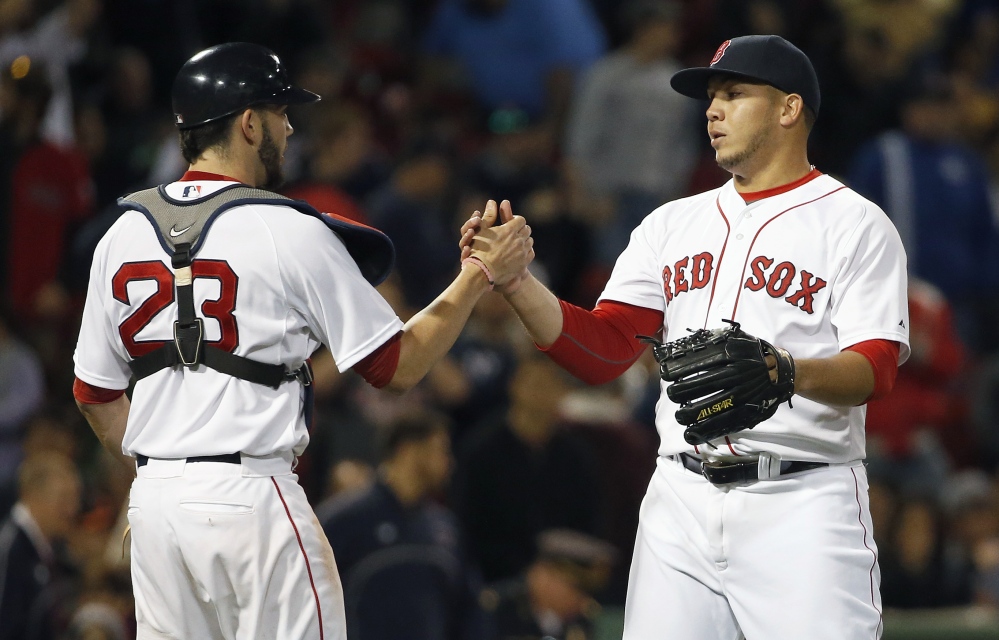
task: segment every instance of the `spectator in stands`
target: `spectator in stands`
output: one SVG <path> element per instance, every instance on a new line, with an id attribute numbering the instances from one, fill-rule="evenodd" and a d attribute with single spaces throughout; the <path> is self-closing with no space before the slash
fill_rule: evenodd
<path id="1" fill-rule="evenodd" d="M 27 458 L 19 470 L 19 489 L 20 499 L 0 529 L 0 640 L 40 640 L 56 637 L 68 621 L 72 569 L 61 550 L 61 544 L 73 529 L 80 506 L 81 482 L 74 462 L 53 452 Z"/>
<path id="2" fill-rule="evenodd" d="M 460 450 L 466 436 L 473 431 L 476 425 L 506 411 L 509 401 L 507 388 L 517 362 L 517 342 L 511 335 L 522 335 L 518 322 L 501 296 L 487 293 L 477 303 L 467 324 L 450 352 L 429 374 L 426 383 L 435 404 L 447 412 L 453 424 L 452 437 L 455 448 Z"/>
<path id="3" fill-rule="evenodd" d="M 447 484 L 451 471 L 451 452 L 447 421 L 427 413 L 405 417 L 391 424 L 384 434 L 383 458 L 375 485 L 359 494 L 347 494 L 335 501 L 322 516 L 322 524 L 332 546 L 342 578 L 349 636 L 372 640 L 452 640 L 481 638 L 481 620 L 477 606 L 477 581 L 465 564 L 457 521 L 449 511 L 431 501 Z"/>
<path id="4" fill-rule="evenodd" d="M 459 259 L 453 223 L 446 198 L 452 179 L 452 159 L 447 151 L 431 143 L 417 143 L 400 162 L 389 183 L 368 200 L 368 212 L 373 225 L 388 235 L 396 247 L 396 271 L 399 275 L 406 303 L 413 308 L 421 308 L 433 300 L 436 296 L 451 280 Z"/>
<path id="5" fill-rule="evenodd" d="M 439 5 L 424 37 L 424 48 L 430 55 L 457 61 L 466 71 L 472 90 L 483 107 L 490 111 L 512 103 L 526 110 L 530 116 L 561 121 L 570 99 L 575 78 L 601 56 L 606 46 L 603 29 L 585 0 L 444 0 Z"/>
<path id="6" fill-rule="evenodd" d="M 314 132 L 305 149 L 305 163 L 303 179 L 284 190 L 284 196 L 304 200 L 320 211 L 334 213 L 359 223 L 368 223 L 367 217 L 354 198 L 337 183 L 347 179 L 363 165 L 371 151 L 370 135 L 367 129 L 365 117 L 354 108 L 346 105 L 335 105 L 321 108 L 322 113 L 312 117 Z"/>
<path id="7" fill-rule="evenodd" d="M 43 409 L 35 414 L 26 424 L 21 435 L 19 461 L 39 455 L 57 454 L 72 460 L 77 459 L 79 449 L 76 435 L 72 427 L 55 406 L 43 405 Z M 0 521 L 6 518 L 13 506 L 19 498 L 18 475 L 19 466 L 14 466 L 14 478 L 0 486 Z"/>
<path id="8" fill-rule="evenodd" d="M 596 257 L 602 253 L 600 247 L 611 241 L 607 235 L 592 228 L 583 214 L 570 208 L 571 199 L 566 197 L 566 190 L 558 185 L 543 185 L 526 194 L 520 210 L 530 222 L 533 237 L 536 243 L 536 258 L 531 267 L 532 272 L 562 299 L 584 304 L 591 302 L 587 295 L 588 276 Z"/>
<path id="9" fill-rule="evenodd" d="M 33 64 L 42 68 L 48 84 L 52 89 L 51 99 L 46 103 L 39 129 L 39 136 L 47 142 L 60 146 L 71 146 L 74 141 L 74 103 L 71 82 L 71 67 L 82 60 L 87 52 L 86 34 L 101 15 L 102 4 L 97 0 L 66 0 L 46 3 L 27 1 L 6 2 L 0 21 L 0 68 L 9 68 L 13 65 Z"/>
<path id="10" fill-rule="evenodd" d="M 615 215 L 601 231 L 598 246 L 602 262 L 611 264 L 626 246 L 631 232 L 646 215 L 662 204 L 685 194 L 689 177 L 697 159 L 700 130 L 691 125 L 700 114 L 698 104 L 681 96 L 670 87 L 669 78 L 683 66 L 675 59 L 679 47 L 681 6 L 672 0 L 634 0 L 622 6 L 622 17 L 631 34 L 627 43 L 619 50 L 598 61 L 587 73 L 577 94 L 566 137 L 566 153 L 594 194 L 613 196 L 616 207 Z"/>
<path id="11" fill-rule="evenodd" d="M 606 542 L 580 532 L 564 529 L 543 531 L 538 537 L 538 555 L 521 576 L 497 583 L 483 593 L 481 601 L 491 616 L 493 640 L 520 640 L 524 638 L 550 638 L 554 640 L 591 640 L 595 638 L 594 619 L 601 608 L 592 597 L 605 585 L 616 556 L 614 548 Z"/>
<path id="12" fill-rule="evenodd" d="M 463 176 L 467 186 L 489 197 L 499 194 L 517 207 L 531 192 L 557 183 L 559 175 L 553 159 L 556 154 L 556 142 L 555 131 L 551 125 L 531 115 L 521 107 L 512 105 L 499 108 L 489 113 L 484 124 L 489 137 L 486 146 L 473 157 Z"/>
<path id="13" fill-rule="evenodd" d="M 111 605 L 101 602 L 90 602 L 77 609 L 72 618 L 66 640 L 129 640 L 130 636 L 120 614 Z"/>
<path id="14" fill-rule="evenodd" d="M 0 487 L 9 484 L 14 478 L 22 456 L 21 438 L 29 419 L 40 408 L 46 391 L 42 365 L 36 353 L 11 332 L 10 322 L 5 313 L 0 313 Z M 0 519 L 6 514 L 0 504 Z"/>
<path id="15" fill-rule="evenodd" d="M 854 162 L 849 181 L 852 187 L 881 206 L 893 221 L 905 246 L 910 273 L 937 286 L 953 306 L 958 333 L 967 345 L 980 353 L 999 347 L 993 337 L 999 291 L 999 241 L 990 200 L 988 169 L 981 157 L 955 140 L 956 114 L 951 86 L 945 78 L 930 78 L 917 84 L 904 99 L 902 110 L 903 127 L 880 135 L 861 150 Z"/>
<path id="16" fill-rule="evenodd" d="M 94 162 L 94 177 L 98 202 L 101 206 L 112 203 L 123 194 L 153 185 L 149 182 L 151 169 L 156 159 L 161 139 L 167 134 L 176 135 L 175 131 L 169 130 L 171 117 L 163 113 L 165 105 L 157 106 L 153 101 L 153 80 L 150 62 L 143 52 L 133 47 L 125 47 L 114 51 L 109 76 L 106 82 L 106 91 L 97 116 L 101 118 L 104 129 L 105 142 Z"/>
<path id="17" fill-rule="evenodd" d="M 965 2 L 962 13 L 955 21 L 951 38 L 953 51 L 949 72 L 954 81 L 956 104 L 961 111 L 960 120 L 964 140 L 978 150 L 991 156 L 992 169 L 995 173 L 999 136 L 999 60 L 999 4 L 986 0 L 981 2 Z"/>
<path id="18" fill-rule="evenodd" d="M 327 4 L 306 0 L 266 0 L 253 2 L 248 11 L 242 12 L 239 19 L 218 19 L 217 24 L 223 40 L 251 42 L 265 46 L 281 55 L 282 59 L 297 61 L 302 54 L 330 37 Z M 216 10 L 219 14 L 227 15 L 241 4 L 229 0 L 216 0 Z"/>
<path id="19" fill-rule="evenodd" d="M 965 370 L 965 348 L 956 334 L 950 306 L 938 288 L 918 278 L 909 278 L 908 290 L 911 355 L 905 366 L 900 368 L 893 391 L 887 397 L 868 402 L 866 426 L 870 470 L 872 474 L 909 489 L 930 495 L 942 484 L 949 467 L 948 453 L 939 443 L 953 443 L 951 450 L 968 449 L 967 434 L 963 429 L 968 411 L 962 406 L 965 400 L 962 383 Z"/>
<path id="20" fill-rule="evenodd" d="M 899 97 L 902 93 L 909 73 L 908 68 L 899 68 L 885 31 L 877 26 L 844 25 L 841 18 L 830 22 L 837 27 L 826 37 L 813 43 L 819 48 L 812 57 L 821 83 L 823 117 L 817 122 L 810 140 L 809 151 L 814 153 L 816 165 L 824 172 L 839 176 L 846 176 L 859 148 L 879 134 L 898 125 Z"/>
<path id="21" fill-rule="evenodd" d="M 549 528 L 569 528 L 592 534 L 597 533 L 599 522 L 599 491 L 595 456 L 577 435 L 562 428 L 559 413 L 560 403 L 568 388 L 568 383 L 560 368 L 544 356 L 532 353 L 519 363 L 509 386 L 511 406 L 504 416 L 480 426 L 478 432 L 469 435 L 457 463 L 454 486 L 454 503 L 469 541 L 470 548 L 488 582 L 518 575 L 536 556 L 536 535 Z"/>
<path id="22" fill-rule="evenodd" d="M 882 600 L 885 607 L 906 609 L 930 608 L 968 604 L 971 598 L 969 576 L 965 566 L 955 562 L 946 552 L 945 523 L 932 498 L 911 498 L 903 501 L 896 514 L 890 531 L 881 537 L 879 562 L 882 580 L 881 585 Z"/>
<path id="23" fill-rule="evenodd" d="M 42 68 L 28 61 L 23 66 L 13 65 L 3 69 L 0 81 L 9 109 L 5 107 L 0 129 L 4 138 L 15 143 L 12 149 L 2 148 L 0 154 L 17 154 L 3 163 L 12 167 L 9 189 L 0 207 L 9 212 L 9 233 L 5 237 L 8 260 L 8 296 L 17 317 L 24 320 L 59 314 L 65 311 L 65 294 L 58 280 L 71 229 L 92 213 L 93 190 L 86 158 L 75 148 L 58 146 L 42 139 L 42 117 L 51 94 Z"/>
<path id="24" fill-rule="evenodd" d="M 999 571 L 999 507 L 996 503 L 996 487 L 993 479 L 980 470 L 970 468 L 951 474 L 941 493 L 941 504 L 949 524 L 948 560 L 961 571 L 966 595 L 962 596 L 962 604 L 973 603 L 991 605 L 998 601 Z"/>

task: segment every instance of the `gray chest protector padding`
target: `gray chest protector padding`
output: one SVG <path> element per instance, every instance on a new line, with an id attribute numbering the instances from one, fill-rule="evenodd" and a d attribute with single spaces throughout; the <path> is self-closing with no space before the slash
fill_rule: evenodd
<path id="1" fill-rule="evenodd" d="M 122 206 L 140 211 L 157 230 L 161 245 L 169 255 L 173 255 L 178 244 L 190 244 L 192 255 L 196 254 L 215 219 L 233 207 L 249 204 L 257 204 L 285 206 L 318 219 L 340 237 L 366 280 L 376 286 L 385 280 L 394 266 L 395 252 L 391 240 L 383 233 L 373 228 L 330 214 L 320 213 L 305 201 L 293 200 L 270 191 L 234 184 L 202 198 L 181 201 L 168 196 L 162 186 L 137 192 L 118 200 Z"/>
<path id="2" fill-rule="evenodd" d="M 344 219 L 320 213 L 305 202 L 292 200 L 265 190 L 256 189 L 237 184 L 220 190 L 208 196 L 181 202 L 169 196 L 162 186 L 137 192 L 119 200 L 120 206 L 141 212 L 152 225 L 165 252 L 170 256 L 174 270 L 179 319 L 174 323 L 174 341 L 128 363 L 137 380 L 163 369 L 176 366 L 193 367 L 202 365 L 239 378 L 276 388 L 286 381 L 297 379 L 306 384 L 311 383 L 311 372 L 306 364 L 294 371 L 288 371 L 283 365 L 263 363 L 232 354 L 205 343 L 203 320 L 196 316 L 193 295 L 192 261 L 217 217 L 237 206 L 256 204 L 286 206 L 319 219 L 341 238 L 365 279 L 374 285 L 381 283 L 391 271 L 394 261 L 394 248 L 387 236 L 376 230 Z"/>

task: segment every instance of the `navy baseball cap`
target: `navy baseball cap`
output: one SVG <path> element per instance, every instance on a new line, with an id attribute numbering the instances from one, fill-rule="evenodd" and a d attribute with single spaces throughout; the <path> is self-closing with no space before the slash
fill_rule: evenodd
<path id="1" fill-rule="evenodd" d="M 817 115 L 819 111 L 820 95 L 818 79 L 810 60 L 802 51 L 780 36 L 772 35 L 752 35 L 734 38 L 721 44 L 707 67 L 694 67 L 675 72 L 670 81 L 672 88 L 682 95 L 700 99 L 706 99 L 709 80 L 712 76 L 720 74 L 762 82 L 789 94 L 800 94 L 806 106 Z"/>

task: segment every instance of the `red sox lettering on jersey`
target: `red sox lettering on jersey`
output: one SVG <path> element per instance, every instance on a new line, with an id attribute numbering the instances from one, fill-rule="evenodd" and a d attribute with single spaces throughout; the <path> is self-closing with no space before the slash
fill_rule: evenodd
<path id="1" fill-rule="evenodd" d="M 761 255 L 750 260 L 751 276 L 744 282 L 744 288 L 754 292 L 763 290 L 772 297 L 783 300 L 809 314 L 814 313 L 814 299 L 817 292 L 826 287 L 827 281 L 804 269 L 799 269 L 791 262 L 786 260 L 775 264 L 776 259 Z M 669 266 L 664 267 L 662 272 L 663 286 L 667 305 L 678 295 L 688 291 L 706 287 L 711 280 L 714 257 L 710 252 L 703 252 L 692 256 L 686 256 Z M 785 296 L 791 288 L 793 283 L 797 287 Z"/>
<path id="2" fill-rule="evenodd" d="M 814 172 L 810 179 L 789 190 L 747 203 L 730 182 L 719 189 L 667 204 L 652 212 L 632 234 L 631 242 L 618 261 L 601 298 L 664 311 L 664 342 L 686 336 L 688 328 L 716 328 L 727 318 L 740 322 L 746 331 L 790 351 L 796 359 L 829 357 L 858 342 L 877 338 L 901 343 L 903 360 L 907 355 L 906 309 L 904 256 L 894 228 L 881 210 L 829 176 Z M 810 460 L 834 463 L 864 458 L 863 441 L 848 434 L 862 433 L 863 407 L 839 408 L 796 397 L 793 410 L 784 406 L 770 419 L 750 430 L 734 434 L 722 443 L 724 453 L 733 456 L 752 455 L 763 449 L 788 460 Z M 675 407 L 664 394 L 657 411 L 657 423 L 662 439 L 660 454 L 665 456 L 689 449 L 674 418 Z M 884 291 L 885 282 L 895 283 L 899 290 Z"/>

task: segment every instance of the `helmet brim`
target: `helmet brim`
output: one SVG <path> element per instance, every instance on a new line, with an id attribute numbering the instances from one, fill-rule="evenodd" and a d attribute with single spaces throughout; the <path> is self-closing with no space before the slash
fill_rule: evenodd
<path id="1" fill-rule="evenodd" d="M 290 105 L 314 103 L 320 101 L 321 97 L 317 94 L 307 90 L 296 87 L 289 87 L 275 98 L 272 103 L 282 105 Z"/>
<path id="2" fill-rule="evenodd" d="M 297 87 L 290 86 L 272 96 L 261 99 L 245 106 L 240 107 L 232 111 L 191 123 L 174 122 L 180 130 L 190 129 L 222 119 L 256 106 L 271 105 L 281 106 L 314 103 L 320 101 L 321 97 L 317 94 Z"/>

